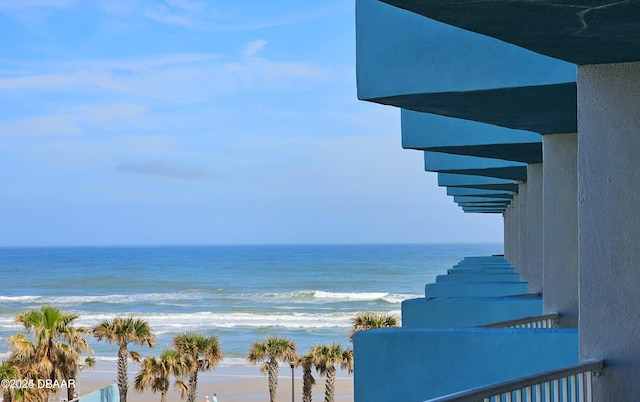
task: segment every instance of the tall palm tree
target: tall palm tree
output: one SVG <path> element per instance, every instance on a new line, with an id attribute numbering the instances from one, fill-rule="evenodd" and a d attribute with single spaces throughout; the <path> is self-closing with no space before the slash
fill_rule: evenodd
<path id="1" fill-rule="evenodd" d="M 187 402 L 195 402 L 197 394 L 197 383 L 199 371 L 204 371 L 213 369 L 220 360 L 224 357 L 218 337 L 214 335 L 207 337 L 199 333 L 186 333 L 178 335 L 174 338 L 174 347 L 180 353 L 187 356 L 192 362 L 189 371 L 189 378 Z"/>
<path id="2" fill-rule="evenodd" d="M 11 359 L 25 374 L 29 373 L 37 379 L 44 379 L 61 382 L 71 379 L 70 374 L 78 373 L 82 358 L 82 353 L 92 351 L 85 338 L 87 330 L 81 327 L 75 328 L 72 323 L 80 316 L 78 314 L 66 313 L 53 306 L 44 306 L 39 309 L 26 312 L 16 316 L 15 321 L 22 324 L 28 334 L 21 333 L 10 336 L 8 340 L 12 350 Z M 31 335 L 31 340 L 25 335 Z M 66 390 L 72 393 L 71 389 Z"/>
<path id="3" fill-rule="evenodd" d="M 353 343 L 353 337 L 356 331 L 364 330 L 388 327 L 396 327 L 400 324 L 397 316 L 392 314 L 381 314 L 368 312 L 364 312 L 356 315 L 352 320 L 352 324 L 353 326 L 349 336 L 349 341 Z"/>
<path id="4" fill-rule="evenodd" d="M 296 347 L 294 342 L 286 338 L 281 338 L 273 336 L 269 336 L 263 341 L 256 341 L 252 343 L 248 358 L 249 362 L 255 364 L 265 359 L 268 359 L 262 363 L 260 370 L 263 374 L 268 374 L 268 382 L 270 398 L 270 402 L 275 402 L 277 384 L 278 368 L 279 370 L 278 359 L 288 363 L 292 363 L 296 361 Z"/>
<path id="5" fill-rule="evenodd" d="M 66 379 L 72 379 L 77 381 L 78 374 L 84 369 L 94 367 L 96 362 L 94 357 L 87 356 L 83 360 L 78 362 L 78 365 L 63 365 L 63 371 Z M 71 383 L 67 388 L 67 400 L 72 400 L 75 392 L 75 386 Z"/>
<path id="6" fill-rule="evenodd" d="M 167 349 L 159 357 L 149 356 L 144 358 L 141 362 L 141 368 L 135 377 L 134 382 L 134 388 L 139 391 L 149 389 L 153 392 L 161 392 L 161 402 L 166 402 L 166 395 L 169 389 L 171 376 L 181 377 L 187 373 L 190 367 L 192 362 L 187 356 L 183 355 L 172 349 Z M 185 390 L 184 384 L 178 377 L 176 380 L 176 387 L 181 390 Z M 182 398 L 187 393 L 182 392 Z"/>
<path id="7" fill-rule="evenodd" d="M 347 370 L 350 374 L 353 370 L 353 352 L 349 349 L 344 349 L 337 343 L 326 345 L 318 345 L 314 347 L 313 353 L 316 358 L 316 369 L 321 375 L 326 375 L 325 390 L 325 402 L 333 402 L 335 393 L 336 366 Z"/>
<path id="8" fill-rule="evenodd" d="M 120 402 L 126 402 L 128 387 L 128 379 L 127 375 L 128 361 L 129 355 L 135 361 L 140 361 L 140 356 L 137 352 L 128 352 L 128 345 L 131 343 L 138 344 L 142 346 L 147 345 L 151 347 L 155 346 L 155 337 L 147 321 L 129 316 L 127 317 L 117 317 L 112 320 L 104 320 L 93 327 L 93 334 L 99 341 L 104 340 L 118 345 L 118 370 L 117 379 L 119 391 Z"/>
<path id="9" fill-rule="evenodd" d="M 312 369 L 315 365 L 316 361 L 316 357 L 314 354 L 314 349 L 312 348 L 306 353 L 302 356 L 298 357 L 296 362 L 296 366 L 301 366 L 303 369 L 303 383 L 302 392 L 303 390 L 302 402 L 312 402 L 312 387 L 316 383 L 315 379 L 312 374 Z"/>

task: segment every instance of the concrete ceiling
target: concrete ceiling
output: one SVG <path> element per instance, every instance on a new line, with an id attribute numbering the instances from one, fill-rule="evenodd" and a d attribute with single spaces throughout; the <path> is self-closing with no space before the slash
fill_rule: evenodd
<path id="1" fill-rule="evenodd" d="M 500 144 L 483 145 L 436 147 L 429 148 L 429 150 L 460 155 L 465 155 L 516 161 L 527 163 L 542 163 L 542 142 L 536 143 Z"/>
<path id="2" fill-rule="evenodd" d="M 574 81 L 570 83 L 472 91 L 409 94 L 369 99 L 378 103 L 391 105 L 414 111 L 431 113 L 490 124 L 514 129 L 525 130 L 543 134 L 577 133 L 577 87 Z"/>
<path id="3" fill-rule="evenodd" d="M 428 17 L 455 26 L 492 37 L 552 57 L 580 65 L 640 61 L 640 1 L 626 1 L 598 0 L 541 0 L 537 1 L 525 0 L 493 1 L 463 0 L 381 0 L 384 2 Z"/>

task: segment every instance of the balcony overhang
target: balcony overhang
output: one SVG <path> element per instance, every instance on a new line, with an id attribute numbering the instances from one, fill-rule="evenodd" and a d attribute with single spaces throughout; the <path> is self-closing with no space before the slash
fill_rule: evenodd
<path id="1" fill-rule="evenodd" d="M 503 209 L 507 207 L 508 203 L 501 203 L 497 202 L 491 203 L 492 202 L 488 202 L 484 203 L 456 203 L 461 207 L 466 208 L 466 207 L 487 208 L 498 208 Z"/>
<path id="2" fill-rule="evenodd" d="M 424 162 L 425 170 L 432 172 L 453 173 L 465 175 L 473 175 L 521 181 L 526 181 L 527 175 L 527 164 L 519 162 L 508 161 L 497 159 L 442 153 L 438 152 L 424 151 Z"/>
<path id="3" fill-rule="evenodd" d="M 454 201 L 460 205 L 462 203 L 478 203 L 495 202 L 493 201 L 501 202 L 507 204 L 511 203 L 512 197 L 505 196 L 503 197 L 497 196 L 492 198 L 488 200 L 488 197 L 476 196 L 453 196 Z"/>
<path id="4" fill-rule="evenodd" d="M 519 130 L 525 130 L 543 134 L 577 133 L 577 88 L 575 82 L 566 83 L 520 87 L 513 87 L 482 90 L 456 91 L 433 93 L 414 93 L 367 99 L 377 103 L 395 106 L 410 110 L 469 120 Z"/>
<path id="5" fill-rule="evenodd" d="M 438 185 L 444 187 L 458 187 L 471 188 L 485 190 L 497 190 L 509 192 L 518 192 L 518 184 L 516 181 L 497 178 L 470 175 L 443 173 L 438 173 Z"/>
<path id="6" fill-rule="evenodd" d="M 483 213 L 500 214 L 504 212 L 504 208 L 495 208 L 469 207 L 464 207 L 462 208 L 465 213 Z"/>
<path id="7" fill-rule="evenodd" d="M 502 198 L 507 197 L 513 199 L 513 194 L 518 192 L 503 190 L 497 190 L 483 189 L 463 187 L 447 187 L 447 195 L 452 196 L 471 196 L 475 197 L 496 198 Z"/>
<path id="8" fill-rule="evenodd" d="M 579 65 L 628 62 L 640 61 L 640 2 L 632 1 L 589 0 L 580 2 L 565 0 L 532 1 L 528 0 L 493 1 L 460 0 L 381 0 L 384 2 L 448 24 L 510 43 L 535 52 Z"/>
<path id="9" fill-rule="evenodd" d="M 460 119 L 450 118 L 428 113 L 423 113 L 402 109 L 401 114 L 402 140 L 402 146 L 407 149 L 412 149 L 507 160 L 528 163 L 542 163 L 542 138 L 539 134 L 522 130 L 516 130 Z"/>
<path id="10" fill-rule="evenodd" d="M 417 111 L 476 121 L 514 129 L 531 131 L 543 134 L 573 133 L 577 132 L 576 93 L 576 69 L 575 65 L 535 53 L 501 41 L 438 22 L 376 0 L 356 0 L 356 62 L 358 94 L 360 99 Z"/>

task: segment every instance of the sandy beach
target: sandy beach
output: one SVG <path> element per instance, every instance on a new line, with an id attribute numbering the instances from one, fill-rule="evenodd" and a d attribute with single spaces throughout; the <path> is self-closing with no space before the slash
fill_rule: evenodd
<path id="1" fill-rule="evenodd" d="M 269 401 L 267 377 L 260 374 L 258 366 L 220 366 L 213 371 L 201 373 L 198 383 L 198 401 L 203 401 L 205 395 L 212 395 L 216 392 L 219 402 L 234 401 Z M 116 374 L 115 369 L 111 372 L 97 367 L 96 369 L 84 371 L 78 379 L 78 390 L 81 396 L 115 383 Z M 348 402 L 353 401 L 353 376 L 348 376 L 344 373 L 339 373 L 336 382 L 335 401 Z M 288 402 L 292 400 L 291 389 L 291 370 L 287 367 L 282 365 L 278 381 L 277 402 Z M 130 382 L 128 401 L 160 401 L 160 394 L 155 394 L 150 391 L 140 392 L 134 390 Z M 324 380 L 314 373 L 316 384 L 313 389 L 313 400 L 320 401 L 324 400 Z M 295 401 L 302 401 L 302 373 L 300 369 L 295 369 L 294 392 Z M 178 392 L 171 388 L 167 397 L 167 401 L 183 401 Z M 135 374 L 138 366 L 130 365 L 130 376 Z"/>

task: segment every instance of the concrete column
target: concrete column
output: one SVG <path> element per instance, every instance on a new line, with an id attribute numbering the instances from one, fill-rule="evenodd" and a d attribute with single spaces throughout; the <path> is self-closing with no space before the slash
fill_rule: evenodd
<path id="1" fill-rule="evenodd" d="M 579 331 L 581 359 L 604 359 L 606 366 L 602 375 L 594 379 L 594 401 L 636 401 L 640 392 L 640 291 L 640 178 L 637 170 L 640 165 L 640 63 L 621 63 L 617 64 L 578 66 L 578 161 L 579 283 Z"/>
<path id="2" fill-rule="evenodd" d="M 527 279 L 529 286 L 529 291 L 543 293 L 543 163 L 527 164 L 527 241 L 526 245 L 527 255 Z"/>
<path id="3" fill-rule="evenodd" d="M 528 259 L 528 252 L 527 248 L 528 244 L 528 218 L 527 207 L 528 209 L 527 200 L 527 183 L 525 182 L 519 184 L 518 189 L 519 193 L 518 198 L 518 205 L 519 215 L 518 219 L 519 245 L 519 265 L 518 269 L 521 274 L 521 278 L 525 281 L 528 281 L 528 277 L 529 275 L 527 263 Z"/>
<path id="4" fill-rule="evenodd" d="M 508 206 L 505 210 L 503 216 L 503 243 L 505 259 L 509 262 L 511 255 L 511 238 L 510 227 L 511 223 L 510 221 L 511 217 L 510 213 L 511 209 L 511 206 Z"/>
<path id="5" fill-rule="evenodd" d="M 544 177 L 543 188 L 543 213 L 544 217 L 543 234 L 543 257 L 544 277 L 543 282 L 544 294 L 543 301 L 545 314 L 552 313 L 561 313 L 559 326 L 564 327 L 578 327 L 578 214 L 577 191 L 577 134 L 559 134 L 557 135 L 544 135 L 543 140 L 543 173 Z"/>
<path id="6" fill-rule="evenodd" d="M 520 219 L 519 194 L 514 194 L 512 203 L 513 207 L 512 214 L 512 227 L 511 231 L 512 235 L 512 259 L 510 262 L 516 271 L 520 271 Z"/>

